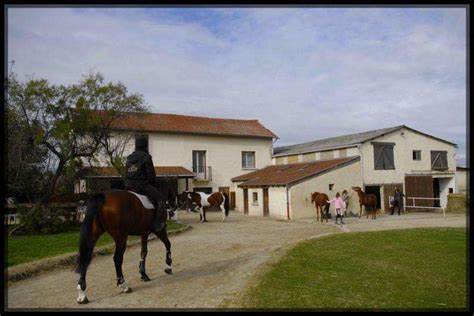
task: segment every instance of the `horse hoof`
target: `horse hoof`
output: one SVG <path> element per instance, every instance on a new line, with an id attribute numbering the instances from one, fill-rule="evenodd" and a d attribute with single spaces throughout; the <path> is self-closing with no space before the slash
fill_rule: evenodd
<path id="1" fill-rule="evenodd" d="M 86 296 L 84 299 L 79 299 L 78 297 L 77 302 L 77 303 L 82 304 L 87 304 L 89 302 Z"/>
<path id="2" fill-rule="evenodd" d="M 141 277 L 141 281 L 146 282 L 151 281 L 151 279 L 146 275 Z"/>
<path id="3" fill-rule="evenodd" d="M 167 268 L 163 271 L 167 274 L 172 275 L 172 269 L 171 268 Z"/>
<path id="4" fill-rule="evenodd" d="M 127 288 L 126 288 L 122 291 L 125 293 L 131 293 L 132 291 L 133 290 L 129 287 Z"/>

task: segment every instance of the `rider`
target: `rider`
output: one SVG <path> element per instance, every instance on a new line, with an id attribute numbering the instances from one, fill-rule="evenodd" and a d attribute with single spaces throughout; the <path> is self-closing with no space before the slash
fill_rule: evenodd
<path id="1" fill-rule="evenodd" d="M 142 136 L 136 137 L 135 150 L 132 154 L 127 157 L 126 166 L 126 185 L 135 189 L 151 198 L 156 210 L 156 214 L 154 223 L 154 227 L 157 232 L 165 228 L 165 223 L 158 213 L 158 202 L 162 199 L 161 194 L 154 185 L 156 176 L 151 155 L 148 152 L 148 139 Z"/>

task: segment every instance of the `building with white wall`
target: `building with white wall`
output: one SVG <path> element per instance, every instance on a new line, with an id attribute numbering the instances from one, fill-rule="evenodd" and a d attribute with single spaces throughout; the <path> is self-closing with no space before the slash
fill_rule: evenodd
<path id="1" fill-rule="evenodd" d="M 156 113 L 133 113 L 114 123 L 113 127 L 117 135 L 128 135 L 130 140 L 124 151 L 124 157 L 133 152 L 134 148 L 134 136 L 145 135 L 148 139 L 148 147 L 154 163 L 157 176 L 175 176 L 179 178 L 178 191 L 190 190 L 207 192 L 224 191 L 233 197 L 235 193 L 230 192 L 231 178 L 249 172 L 271 165 L 273 140 L 277 138 L 275 134 L 262 125 L 258 120 L 227 119 Z M 102 189 L 111 187 L 110 180 L 119 180 L 117 173 L 107 167 L 106 161 L 103 157 L 99 157 L 100 164 L 95 169 L 98 173 L 89 181 L 97 183 L 101 178 L 103 183 Z"/>
<path id="2" fill-rule="evenodd" d="M 272 163 L 276 165 L 296 163 L 347 157 L 360 157 L 360 175 L 362 186 L 366 192 L 375 194 L 378 198 L 378 205 L 383 211 L 388 208 L 388 197 L 393 194 L 396 185 L 409 197 L 436 198 L 440 200 L 418 200 L 415 205 L 424 206 L 437 206 L 446 207 L 448 193 L 457 191 L 455 178 L 456 164 L 455 156 L 457 145 L 453 143 L 421 132 L 404 125 L 394 127 L 335 137 L 294 145 L 274 148 Z M 407 200 L 407 206 L 412 206 L 413 200 Z"/>

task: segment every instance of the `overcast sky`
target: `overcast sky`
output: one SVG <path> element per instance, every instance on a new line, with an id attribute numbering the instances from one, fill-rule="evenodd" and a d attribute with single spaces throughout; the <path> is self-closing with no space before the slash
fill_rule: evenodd
<path id="1" fill-rule="evenodd" d="M 8 11 L 8 61 L 15 60 L 13 69 L 23 80 L 28 76 L 47 79 L 52 83 L 68 84 L 78 82 L 82 76 L 92 72 L 101 72 L 107 81 L 124 82 L 131 92 L 141 93 L 154 112 L 229 118 L 256 119 L 280 137 L 274 146 L 281 146 L 404 124 L 420 131 L 458 144 L 457 164 L 466 166 L 466 10 L 462 8 L 326 8 L 321 7 L 279 8 L 181 8 L 146 7 L 128 8 L 32 8 L 10 7 Z"/>

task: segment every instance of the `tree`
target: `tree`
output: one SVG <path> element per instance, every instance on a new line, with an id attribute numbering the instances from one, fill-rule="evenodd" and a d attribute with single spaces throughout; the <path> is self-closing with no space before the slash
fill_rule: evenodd
<path id="1" fill-rule="evenodd" d="M 78 84 L 68 85 L 53 85 L 44 79 L 31 79 L 26 82 L 19 82 L 15 76 L 10 76 L 7 88 L 7 107 L 8 124 L 7 129 L 8 137 L 15 137 L 15 126 L 21 126 L 26 136 L 18 142 L 29 145 L 23 145 L 13 142 L 24 155 L 30 150 L 36 154 L 25 160 L 25 164 L 30 168 L 39 163 L 47 184 L 39 198 L 38 205 L 45 205 L 55 192 L 60 178 L 78 166 L 82 166 L 95 160 L 98 153 L 104 150 L 114 156 L 117 152 L 110 143 L 114 122 L 131 113 L 148 111 L 140 94 L 129 94 L 123 83 L 104 83 L 104 78 L 101 73 L 86 75 Z M 16 178 L 9 175 L 8 180 L 9 189 L 18 185 Z M 7 152 L 8 164 L 13 166 L 16 153 Z"/>

